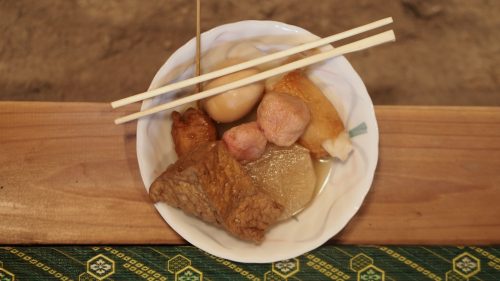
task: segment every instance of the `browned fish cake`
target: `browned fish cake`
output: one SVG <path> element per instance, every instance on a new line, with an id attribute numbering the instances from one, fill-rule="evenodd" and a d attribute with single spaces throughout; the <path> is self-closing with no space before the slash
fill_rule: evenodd
<path id="1" fill-rule="evenodd" d="M 337 111 L 320 89 L 300 70 L 296 70 L 286 74 L 273 85 L 271 87 L 273 91 L 287 94 L 301 98 L 307 105 L 311 114 L 311 120 L 303 135 L 299 138 L 298 143 L 310 150 L 311 154 L 316 158 L 321 158 L 329 155 L 322 145 L 324 141 L 330 139 L 336 139 L 345 129 L 342 121 L 339 116 Z"/>
<path id="2" fill-rule="evenodd" d="M 180 157 L 200 144 L 216 140 L 216 129 L 214 124 L 210 117 L 200 110 L 193 108 L 189 108 L 182 114 L 174 110 L 171 115 L 172 119 L 172 128 L 171 132 L 177 155 Z"/>

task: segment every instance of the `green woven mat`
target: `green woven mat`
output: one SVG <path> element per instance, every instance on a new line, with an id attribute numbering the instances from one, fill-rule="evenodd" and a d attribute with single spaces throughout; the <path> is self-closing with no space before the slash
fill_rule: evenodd
<path id="1" fill-rule="evenodd" d="M 328 245 L 312 251 L 294 259 L 268 264 L 247 264 L 237 263 L 218 258 L 191 246 L 108 246 L 6 247 L 0 247 L 0 281 L 21 280 L 60 280 L 64 281 L 75 280 L 174 280 L 187 281 L 206 280 L 210 281 L 223 280 L 359 280 L 363 281 L 402 280 L 495 280 L 500 281 L 500 247 L 432 247 L 334 246 Z"/>

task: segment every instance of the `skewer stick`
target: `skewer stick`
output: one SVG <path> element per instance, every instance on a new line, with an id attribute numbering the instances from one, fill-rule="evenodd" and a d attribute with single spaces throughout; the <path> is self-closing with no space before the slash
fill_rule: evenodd
<path id="1" fill-rule="evenodd" d="M 200 5 L 200 0 L 196 0 L 196 75 L 197 77 L 201 75 L 201 38 L 200 34 L 201 30 L 200 23 L 200 16 L 201 12 Z M 201 83 L 197 83 L 197 92 L 201 92 Z"/>
<path id="2" fill-rule="evenodd" d="M 150 98 L 193 85 L 245 69 L 269 62 L 275 60 L 293 55 L 304 51 L 322 46 L 337 41 L 384 26 L 393 22 L 393 18 L 389 17 L 343 32 L 321 39 L 294 47 L 242 63 L 225 68 L 212 72 L 171 84 L 149 91 L 125 98 L 112 102 L 111 106 L 115 108 Z"/>
<path id="3" fill-rule="evenodd" d="M 395 41 L 394 31 L 390 30 L 342 46 L 326 52 L 321 53 L 265 71 L 249 77 L 239 80 L 186 97 L 175 100 L 149 109 L 122 117 L 115 120 L 115 124 L 121 124 L 162 111 L 169 109 L 188 103 L 213 96 L 224 92 L 250 84 L 300 68 L 308 66 L 337 56 L 358 51 L 389 42 Z"/>

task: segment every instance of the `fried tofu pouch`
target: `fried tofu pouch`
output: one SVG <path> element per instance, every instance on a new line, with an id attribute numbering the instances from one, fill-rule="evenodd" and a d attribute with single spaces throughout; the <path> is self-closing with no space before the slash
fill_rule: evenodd
<path id="1" fill-rule="evenodd" d="M 336 157 L 343 161 L 347 159 L 352 149 L 352 144 L 346 131 L 344 125 L 335 108 L 318 87 L 300 70 L 296 70 L 286 74 L 268 87 L 273 91 L 287 94 L 301 98 L 307 105 L 311 114 L 311 120 L 303 135 L 299 138 L 298 143 L 309 150 L 314 158 L 323 158 L 329 155 Z"/>
<path id="2" fill-rule="evenodd" d="M 199 218 L 206 222 L 219 226 L 238 238 L 259 244 L 270 227 L 276 223 L 282 214 L 284 207 L 258 186 L 253 183 L 252 179 L 245 171 L 243 166 L 232 156 L 224 143 L 219 141 L 199 145 L 182 156 L 152 183 L 149 192 L 150 198 L 155 202 L 164 202 L 174 207 L 181 209 L 186 213 Z"/>

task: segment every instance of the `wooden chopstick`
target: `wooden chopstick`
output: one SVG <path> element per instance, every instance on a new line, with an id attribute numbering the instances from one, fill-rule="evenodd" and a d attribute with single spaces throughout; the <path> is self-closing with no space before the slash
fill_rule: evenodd
<path id="1" fill-rule="evenodd" d="M 362 26 L 321 39 L 294 47 L 268 55 L 225 68 L 171 84 L 149 91 L 118 100 L 111 103 L 112 108 L 116 108 L 160 95 L 176 90 L 197 84 L 245 69 L 269 62 L 275 60 L 286 57 L 311 49 L 315 48 L 350 37 L 384 26 L 393 22 L 393 18 L 389 17 Z"/>
<path id="2" fill-rule="evenodd" d="M 358 51 L 389 42 L 395 41 L 395 36 L 393 30 L 390 30 L 339 47 L 329 51 L 320 53 L 309 57 L 286 64 L 273 69 L 268 70 L 215 88 L 182 98 L 139 112 L 134 113 L 117 119 L 115 120 L 115 124 L 121 124 L 165 110 L 202 99 L 206 98 L 234 89 L 294 70 L 308 66 L 340 55 Z"/>

